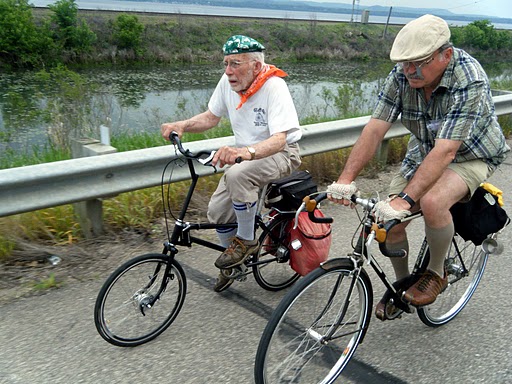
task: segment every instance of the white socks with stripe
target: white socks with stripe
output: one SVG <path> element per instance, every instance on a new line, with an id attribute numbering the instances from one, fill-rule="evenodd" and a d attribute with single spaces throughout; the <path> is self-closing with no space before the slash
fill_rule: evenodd
<path id="1" fill-rule="evenodd" d="M 251 203 L 233 202 L 233 206 L 237 219 L 238 227 L 237 232 L 237 236 L 242 239 L 251 241 L 254 240 L 254 232 L 256 209 L 257 209 L 256 202 Z"/>

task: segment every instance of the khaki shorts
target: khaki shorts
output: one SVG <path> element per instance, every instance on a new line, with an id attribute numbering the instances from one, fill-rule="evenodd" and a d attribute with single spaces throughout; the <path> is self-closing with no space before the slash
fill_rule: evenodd
<path id="1" fill-rule="evenodd" d="M 462 201 L 468 201 L 478 186 L 492 175 L 492 171 L 485 161 L 479 160 L 470 161 L 459 163 L 451 163 L 448 167 L 462 178 L 470 190 L 468 194 Z M 396 195 L 402 191 L 408 183 L 408 180 L 403 177 L 400 173 L 395 175 L 390 184 L 388 192 L 388 196 Z"/>
<path id="2" fill-rule="evenodd" d="M 209 222 L 219 224 L 236 222 L 236 216 L 233 207 L 233 202 L 244 203 L 252 203 L 258 201 L 260 189 L 265 185 L 280 178 L 287 176 L 301 165 L 300 150 L 298 144 L 286 144 L 284 150 L 266 158 L 249 161 L 244 161 L 239 164 L 233 165 L 227 168 L 209 202 L 207 215 Z"/>

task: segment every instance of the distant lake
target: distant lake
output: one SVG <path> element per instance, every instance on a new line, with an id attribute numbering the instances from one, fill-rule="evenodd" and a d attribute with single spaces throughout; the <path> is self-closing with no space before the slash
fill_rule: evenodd
<path id="1" fill-rule="evenodd" d="M 73 124 L 73 116 L 87 108 L 91 109 L 88 124 L 97 126 L 108 123 L 112 130 L 112 134 L 148 131 L 157 131 L 163 122 L 184 119 L 206 110 L 209 99 L 223 72 L 221 64 L 201 66 L 139 68 L 135 69 L 97 68 L 78 72 L 91 89 L 92 97 L 85 100 L 79 99 L 75 102 L 58 88 L 58 84 L 41 84 L 34 72 L 0 73 L 0 150 L 8 148 L 18 149 L 29 148 L 35 144 L 44 144 L 54 122 L 50 121 L 56 114 L 63 113 L 62 120 Z M 323 118 L 339 116 L 341 108 L 352 114 L 367 114 L 371 110 L 377 90 L 391 68 L 391 63 L 381 68 L 370 68 L 366 65 L 328 62 L 323 64 L 305 64 L 279 65 L 290 75 L 285 78 L 295 103 L 300 119 L 315 116 Z M 61 113 L 50 107 L 57 99 L 59 103 L 72 103 Z M 342 107 L 337 106 L 334 98 L 345 100 Z"/>
<path id="2" fill-rule="evenodd" d="M 258 18 L 293 19 L 327 21 L 340 21 L 347 22 L 352 21 L 357 22 L 361 21 L 362 9 L 355 9 L 353 21 L 351 14 L 295 11 L 283 10 L 207 6 L 203 5 L 163 3 L 155 2 L 119 1 L 112 0 L 77 0 L 76 3 L 80 9 L 95 10 L 104 10 L 161 13 L 185 14 L 215 16 L 247 17 Z M 390 18 L 390 24 L 404 25 L 413 18 L 396 17 L 392 14 Z M 370 13 L 368 23 L 386 24 L 387 17 L 381 16 L 375 16 Z M 34 0 L 30 2 L 37 7 L 45 7 L 49 4 L 55 3 L 55 1 L 45 0 Z M 450 25 L 459 26 L 467 25 L 470 22 L 446 19 Z M 512 29 L 512 24 L 501 23 L 493 23 L 494 27 L 500 29 Z M 429 4 L 425 3 L 425 7 Z M 484 8 L 481 12 L 485 12 Z"/>

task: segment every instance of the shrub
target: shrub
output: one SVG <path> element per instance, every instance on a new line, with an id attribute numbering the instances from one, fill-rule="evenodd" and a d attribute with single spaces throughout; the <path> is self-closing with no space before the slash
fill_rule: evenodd
<path id="1" fill-rule="evenodd" d="M 34 21 L 31 8 L 27 0 L 0 0 L 0 62 L 4 62 L 14 67 L 33 67 L 41 65 L 45 60 L 54 47 L 48 32 L 45 27 L 37 27 Z"/>
<path id="2" fill-rule="evenodd" d="M 113 38 L 118 47 L 122 49 L 132 49 L 136 51 L 141 48 L 142 34 L 144 30 L 144 25 L 140 23 L 137 17 L 133 15 L 122 14 L 117 17 L 113 24 Z"/>
<path id="3" fill-rule="evenodd" d="M 74 0 L 60 0 L 48 6 L 53 12 L 51 20 L 55 23 L 56 27 L 54 32 L 56 41 L 64 48 L 72 52 L 81 53 L 89 51 L 97 36 L 91 31 L 85 20 L 80 20 L 78 17 L 78 7 Z"/>

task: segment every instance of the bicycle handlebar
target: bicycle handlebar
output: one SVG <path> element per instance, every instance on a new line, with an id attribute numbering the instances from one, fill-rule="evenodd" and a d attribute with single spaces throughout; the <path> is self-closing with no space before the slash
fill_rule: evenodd
<path id="1" fill-rule="evenodd" d="M 382 254 L 387 257 L 392 258 L 402 258 L 406 256 L 407 256 L 407 251 L 405 249 L 393 250 L 389 250 L 386 245 L 385 241 L 380 242 L 379 240 L 379 249 Z M 393 227 L 398 224 L 402 222 L 402 221 L 397 219 L 393 219 L 383 224 L 381 229 L 387 234 L 388 231 Z"/>
<path id="2" fill-rule="evenodd" d="M 187 158 L 192 159 L 196 159 L 204 165 L 210 165 L 216 152 L 215 150 L 211 151 L 200 151 L 196 153 L 192 153 L 189 149 L 184 148 L 178 134 L 174 131 L 170 133 L 169 138 L 170 142 L 178 149 L 181 154 Z"/>
<path id="3" fill-rule="evenodd" d="M 421 215 L 421 210 L 403 219 L 393 219 L 383 223 L 374 223 L 372 226 L 372 230 L 375 231 L 375 237 L 379 243 L 379 249 L 382 254 L 387 257 L 394 258 L 401 258 L 407 256 L 407 252 L 403 249 L 397 250 L 389 250 L 386 245 L 386 241 L 387 233 L 395 226 L 405 221 L 409 221 L 418 216 Z M 369 211 L 373 209 L 376 203 L 376 201 L 372 199 L 365 199 L 352 195 L 350 200 L 354 203 L 362 206 Z"/>
<path id="4" fill-rule="evenodd" d="M 300 213 L 304 210 L 308 212 L 308 216 L 311 221 L 317 223 L 333 223 L 333 217 L 321 217 L 315 216 L 315 210 L 318 204 L 319 203 L 327 198 L 327 193 L 319 193 L 315 198 L 311 198 L 311 196 L 306 196 L 303 200 L 303 202 L 297 211 L 295 219 L 295 223 L 298 223 L 298 217 Z"/>

